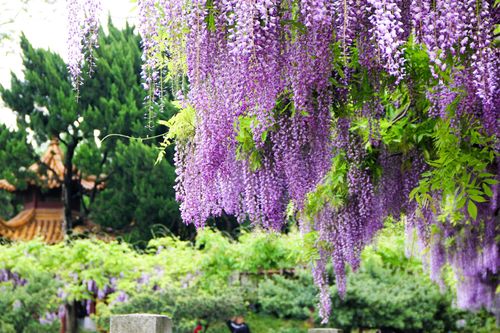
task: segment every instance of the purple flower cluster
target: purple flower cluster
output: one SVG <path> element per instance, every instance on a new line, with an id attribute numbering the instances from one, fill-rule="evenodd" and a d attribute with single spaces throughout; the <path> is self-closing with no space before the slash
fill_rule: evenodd
<path id="1" fill-rule="evenodd" d="M 39 319 L 40 324 L 45 325 L 49 325 L 53 323 L 54 321 L 58 320 L 58 314 L 53 312 L 47 312 L 41 317 Z"/>
<path id="2" fill-rule="evenodd" d="M 160 67 L 161 57 L 161 50 L 162 46 L 159 40 L 159 34 L 161 14 L 159 1 L 155 0 L 138 0 L 138 7 L 139 15 L 138 30 L 142 40 L 142 69 L 141 74 L 144 89 L 149 91 L 145 99 L 148 104 L 148 111 L 146 115 L 149 121 L 148 126 L 152 128 L 153 124 L 153 115 L 154 103 L 161 95 L 161 71 Z"/>
<path id="3" fill-rule="evenodd" d="M 328 259 L 328 255 L 322 248 L 319 252 L 319 257 L 312 268 L 314 282 L 320 290 L 319 316 L 323 319 L 321 323 L 326 323 L 330 314 L 332 305 L 330 296 L 328 278 L 326 268 L 326 264 Z"/>
<path id="4" fill-rule="evenodd" d="M 489 133 L 500 136 L 500 126 L 499 122 L 500 116 L 500 90 L 498 84 L 499 77 L 498 70 L 500 64 L 499 49 L 491 47 L 491 38 L 493 27 L 493 20 L 491 16 L 488 1 L 484 0 L 482 4 L 477 24 L 473 41 L 475 53 L 471 58 L 473 71 L 472 76 L 476 96 L 481 99 L 483 111 L 482 118 L 484 126 Z"/>
<path id="5" fill-rule="evenodd" d="M 475 22 L 470 1 L 440 1 L 435 6 L 428 0 L 371 0 L 367 2 L 345 1 L 301 1 L 297 3 L 266 0 L 244 1 L 212 1 L 209 9 L 204 0 L 197 0 L 183 13 L 189 29 L 186 41 L 187 73 L 191 87 L 185 102 L 196 110 L 196 130 L 193 139 L 177 143 L 175 160 L 177 168 L 177 197 L 181 204 L 182 218 L 201 228 L 209 217 L 227 213 L 277 231 L 283 226 L 287 204 L 292 201 L 297 209 L 302 209 L 305 197 L 323 178 L 329 169 L 334 150 L 346 150 L 350 168 L 347 177 L 349 193 L 344 207 L 326 207 L 317 215 L 313 226 L 319 234 L 320 241 L 333 246 L 323 249 L 322 260 L 332 258 L 339 292 L 345 292 L 345 266 L 358 267 L 361 250 L 381 227 L 384 216 L 406 214 L 411 228 L 415 229 L 420 245 L 431 248 L 431 275 L 438 281 L 442 265 L 451 258 L 441 245 L 446 237 L 431 236 L 430 226 L 437 223 L 432 209 L 420 209 L 407 198 L 425 167 L 422 158 L 413 152 L 405 156 L 392 156 L 389 151 L 382 151 L 380 160 L 383 171 L 382 178 L 376 185 L 370 170 L 363 166 L 364 150 L 362 144 L 349 136 L 349 119 L 337 119 L 337 134 L 334 139 L 331 130 L 332 122 L 330 110 L 336 97 L 346 95 L 331 84 L 333 54 L 330 45 L 340 41 L 344 57 L 351 57 L 351 47 L 358 47 L 359 62 L 373 74 L 372 84 L 377 87 L 381 70 L 394 77 L 396 83 L 405 79 L 404 44 L 411 32 L 426 46 L 438 84 L 429 96 L 433 104 L 430 114 L 446 118 L 448 105 L 458 98 L 461 87 L 466 87 L 469 94 L 458 102 L 457 116 L 477 109 L 479 104 L 494 106 L 491 89 L 496 87 L 492 75 L 486 76 L 484 63 L 492 64 L 493 52 L 487 43 L 489 34 L 477 34 L 476 24 L 490 25 L 484 18 Z M 466 70 L 453 69 L 453 77 L 457 80 L 451 85 L 440 78 L 441 72 L 447 71 L 446 54 L 465 57 L 475 53 L 479 61 L 468 77 Z M 371 144 L 379 146 L 377 121 L 386 112 L 380 101 L 368 101 L 361 116 L 370 118 Z M 236 138 L 241 118 L 250 119 L 254 148 L 244 156 Z M 329 311 L 321 269 L 322 265 L 319 261 L 315 267 L 316 281 L 322 290 L 323 315 Z M 349 81 L 351 69 L 347 68 L 343 83 Z M 480 40 L 484 40 L 481 54 L 476 52 Z M 282 10 L 296 5 L 296 11 Z M 481 117 L 481 112 L 474 111 L 475 116 Z M 467 79 L 475 74 L 476 80 Z"/>
<path id="6" fill-rule="evenodd" d="M 417 249 L 421 251 L 425 266 L 433 280 L 442 286 L 442 268 L 448 262 L 453 269 L 458 282 L 457 293 L 457 305 L 462 308 L 476 310 L 482 307 L 491 308 L 494 304 L 494 300 L 497 286 L 495 281 L 500 266 L 499 245 L 496 238 L 500 231 L 497 214 L 499 207 L 500 193 L 498 184 L 492 186 L 492 196 L 490 201 L 478 204 L 478 217 L 470 222 L 458 225 L 453 224 L 449 221 L 437 220 L 440 213 L 438 204 L 442 199 L 438 192 L 434 192 L 432 201 L 427 207 L 418 208 L 415 202 L 409 202 L 403 206 L 407 215 L 407 233 L 409 242 L 414 244 L 416 235 Z M 417 164 L 424 164 L 415 158 L 411 171 L 420 173 L 426 170 Z M 498 161 L 491 172 L 498 175 L 500 165 Z M 467 216 L 467 210 L 465 206 L 460 212 Z M 406 188 L 413 187 L 417 184 L 407 184 Z"/>
<path id="7" fill-rule="evenodd" d="M 268 228 L 280 230 L 284 222 L 286 205 L 291 198 L 299 208 L 307 191 L 311 191 L 328 169 L 331 153 L 329 148 L 330 124 L 329 104 L 331 104 L 328 77 L 331 70 L 329 46 L 325 42 L 332 33 L 332 25 L 326 18 L 330 15 L 331 5 L 326 6 L 321 2 L 311 2 L 301 8 L 302 24 L 308 28 L 307 34 L 293 37 L 295 33 L 290 26 L 281 32 L 280 17 L 280 2 L 263 0 L 259 1 L 214 1 L 210 12 L 203 2 L 193 4 L 187 18 L 190 28 L 186 46 L 190 87 L 188 102 L 195 108 L 197 125 L 195 137 L 191 140 L 177 145 L 176 161 L 178 176 L 177 197 L 181 202 L 181 209 L 184 220 L 201 227 L 207 218 L 225 213 L 238 216 L 242 220 L 247 218 Z M 254 170 L 248 161 L 241 160 L 237 155 L 236 128 L 241 117 L 252 118 L 251 131 L 260 167 Z M 285 110 L 275 109 L 279 100 L 292 106 Z M 208 19 L 213 19 L 213 28 L 205 23 Z"/>
<path id="8" fill-rule="evenodd" d="M 129 298 L 128 294 L 124 293 L 126 292 L 120 291 L 118 295 L 115 300 L 115 302 L 122 303 L 127 302 Z"/>
<path id="9" fill-rule="evenodd" d="M 358 19 L 362 16 L 358 11 L 360 10 L 360 6 L 357 5 L 355 0 L 346 0 L 342 1 L 337 1 L 333 3 L 335 15 L 335 31 L 337 35 L 336 38 L 342 42 L 342 51 L 345 57 L 348 53 L 347 48 L 350 46 L 356 37 L 357 24 L 359 24 Z"/>
<path id="10" fill-rule="evenodd" d="M 101 288 L 100 289 L 95 280 L 84 280 L 81 282 L 83 286 L 85 286 L 89 294 L 87 299 L 81 300 L 82 303 L 85 307 L 87 316 L 95 313 L 95 305 L 97 300 L 105 300 L 111 294 L 117 292 L 117 279 L 113 276 L 104 287 Z M 64 303 L 66 302 L 67 295 L 63 288 L 59 288 L 57 295 L 63 304 Z M 66 310 L 65 309 L 64 304 L 59 310 L 59 317 L 64 316 Z M 78 276 L 75 272 L 74 276 L 75 282 L 78 282 Z M 46 317 L 42 320 L 46 323 L 50 323 Z M 121 300 L 124 296 L 120 293 L 118 297 Z M 139 284 L 142 281 L 138 281 Z"/>
<path id="11" fill-rule="evenodd" d="M 431 115 L 447 118 L 449 112 L 445 109 L 457 96 L 457 92 L 465 88 L 466 94 L 461 103 L 466 105 L 465 109 L 481 120 L 487 133 L 498 135 L 500 127 L 498 123 L 500 112 L 498 81 L 498 51 L 491 46 L 493 31 L 493 13 L 487 0 L 449 0 L 437 1 L 434 6 L 431 0 L 414 0 L 412 8 L 412 20 L 417 38 L 421 42 L 426 46 L 432 66 L 431 70 L 438 83 L 434 90 L 430 95 L 432 104 Z M 461 56 L 462 62 L 455 68 L 449 68 L 450 64 L 445 60 L 450 56 Z M 439 72 L 450 71 L 456 78 L 452 84 L 444 81 Z M 477 99 L 481 102 L 476 105 Z"/>
<path id="12" fill-rule="evenodd" d="M 72 81 L 73 86 L 75 89 L 79 89 L 81 82 L 81 73 L 84 60 L 84 55 L 82 42 L 83 38 L 82 20 L 83 12 L 80 1 L 67 1 L 68 21 L 68 31 L 67 29 L 68 37 L 67 43 L 68 49 L 68 68 Z"/>
<path id="13" fill-rule="evenodd" d="M 314 228 L 318 234 L 318 244 L 320 256 L 314 268 L 315 280 L 321 292 L 320 312 L 325 321 L 329 313 L 330 299 L 323 295 L 325 288 L 321 283 L 322 276 L 326 276 L 325 266 L 321 262 L 328 259 L 332 259 L 338 293 L 342 298 L 345 294 L 346 288 L 346 266 L 348 265 L 355 270 L 359 268 L 362 249 L 370 242 L 377 231 L 381 229 L 384 215 L 378 210 L 379 204 L 384 201 L 377 197 L 370 171 L 363 166 L 362 162 L 366 156 L 361 142 L 354 136 L 338 131 L 337 140 L 343 140 L 336 145 L 346 152 L 346 159 L 349 165 L 349 169 L 346 176 L 346 180 L 348 187 L 347 197 L 343 206 L 337 207 L 327 203 L 323 209 L 315 216 Z M 343 121 L 338 124 L 338 128 L 348 128 L 348 124 Z"/>
<path id="14" fill-rule="evenodd" d="M 404 62 L 402 46 L 405 42 L 402 37 L 404 32 L 400 7 L 399 6 L 399 0 L 368 0 L 372 14 L 369 19 L 373 26 L 371 30 L 373 40 L 377 46 L 377 53 L 380 58 L 379 63 L 383 64 L 382 67 L 386 69 L 389 74 L 395 76 L 397 84 L 404 76 Z"/>
<path id="15" fill-rule="evenodd" d="M 3 282 L 11 282 L 16 286 L 24 286 L 27 282 L 27 280 L 23 278 L 17 273 L 13 272 L 8 269 L 0 269 L 0 283 Z"/>
<path id="16" fill-rule="evenodd" d="M 99 18 L 101 7 L 100 0 L 71 0 L 67 2 L 68 35 L 67 39 L 68 55 L 68 68 L 74 89 L 78 92 L 79 88 L 82 83 L 82 69 L 86 61 L 91 72 L 94 64 L 94 54 L 93 50 L 98 47 L 98 40 Z"/>

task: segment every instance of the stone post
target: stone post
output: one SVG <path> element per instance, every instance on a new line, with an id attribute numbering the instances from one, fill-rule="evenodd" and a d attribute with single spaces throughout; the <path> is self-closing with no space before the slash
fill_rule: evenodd
<path id="1" fill-rule="evenodd" d="M 172 320 L 166 316 L 149 314 L 128 314 L 126 315 L 112 315 L 110 322 L 110 333 L 172 333 Z"/>
<path id="2" fill-rule="evenodd" d="M 310 329 L 309 328 L 308 333 L 342 333 L 343 331 L 339 329 L 329 328 L 316 328 L 312 329 Z"/>

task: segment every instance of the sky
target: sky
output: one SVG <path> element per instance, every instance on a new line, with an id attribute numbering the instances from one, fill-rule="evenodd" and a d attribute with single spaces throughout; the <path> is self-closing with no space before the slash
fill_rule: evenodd
<path id="1" fill-rule="evenodd" d="M 67 40 L 66 0 L 0 0 L 0 35 L 7 35 L 8 39 L 0 41 L 0 84 L 8 88 L 12 71 L 22 78 L 22 62 L 19 44 L 19 37 L 23 31 L 30 42 L 36 47 L 49 49 L 60 54 L 63 58 L 67 60 L 66 38 Z M 109 13 L 116 26 L 123 27 L 127 21 L 136 24 L 135 5 L 132 0 L 101 0 L 102 8 L 101 23 L 106 24 Z M 6 124 L 10 127 L 15 127 L 15 119 L 13 113 L 0 101 L 0 123 Z"/>

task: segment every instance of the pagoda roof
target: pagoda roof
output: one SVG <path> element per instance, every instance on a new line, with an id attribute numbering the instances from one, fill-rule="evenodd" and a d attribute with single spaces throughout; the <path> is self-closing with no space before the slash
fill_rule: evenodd
<path id="1" fill-rule="evenodd" d="M 61 187 L 66 169 L 64 163 L 64 155 L 59 144 L 59 140 L 54 138 L 50 142 L 48 147 L 41 157 L 39 161 L 31 165 L 28 169 L 37 176 L 38 180 L 42 181 L 44 188 L 53 189 Z M 94 188 L 97 176 L 91 175 L 80 179 L 80 183 L 85 190 L 91 190 Z M 15 186 L 11 184 L 5 179 L 0 179 L 0 189 L 6 190 L 12 192 L 16 190 Z M 81 176 L 81 173 L 74 167 L 74 180 L 78 180 Z M 33 179 L 28 182 L 33 185 L 37 183 Z M 103 184 L 99 184 L 97 188 L 102 189 Z"/>
<path id="2" fill-rule="evenodd" d="M 30 209 L 21 211 L 18 215 L 8 221 L 4 221 L 0 218 L 0 236 L 13 240 L 31 240 L 38 237 L 42 238 L 46 243 L 56 243 L 64 239 L 63 220 L 63 209 L 44 209 L 38 208 L 36 209 Z"/>
<path id="3" fill-rule="evenodd" d="M 4 179 L 0 179 L 0 189 L 9 191 L 10 192 L 16 191 L 15 190 L 16 188 L 6 180 Z"/>
<path id="4" fill-rule="evenodd" d="M 5 221 L 0 218 L 0 236 L 15 241 L 28 241 L 38 237 L 47 243 L 52 244 L 62 241 L 64 238 L 65 232 L 63 227 L 64 223 L 64 208 L 33 208 L 31 209 L 25 209 L 9 221 Z M 99 239 L 109 241 L 114 239 L 113 235 L 103 232 L 101 227 L 89 221 L 85 221 L 83 225 L 76 226 L 73 230 L 73 234 L 81 234 L 90 233 Z"/>

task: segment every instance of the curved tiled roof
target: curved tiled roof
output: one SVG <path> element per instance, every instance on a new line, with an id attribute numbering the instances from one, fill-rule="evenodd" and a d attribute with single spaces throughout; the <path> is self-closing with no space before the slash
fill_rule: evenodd
<path id="1" fill-rule="evenodd" d="M 4 179 L 0 179 L 0 189 L 9 191 L 10 192 L 16 191 L 15 190 L 16 188 L 6 180 Z"/>
<path id="2" fill-rule="evenodd" d="M 28 241 L 38 237 L 50 244 L 54 244 L 63 240 L 65 235 L 64 222 L 64 208 L 35 208 L 24 210 L 9 221 L 5 221 L 0 218 L 0 236 L 15 241 Z M 84 234 L 90 234 L 99 239 L 106 241 L 110 241 L 115 239 L 114 235 L 103 231 L 99 225 L 95 224 L 88 220 L 81 225 L 73 227 L 73 235 Z M 78 213 L 73 212 L 74 216 Z"/>
<path id="3" fill-rule="evenodd" d="M 48 243 L 56 243 L 64 239 L 63 220 L 63 211 L 60 207 L 55 209 L 49 208 L 38 208 L 36 209 L 32 209 L 24 210 L 12 219 L 8 221 L 4 221 L 0 219 L 0 236 L 13 240 L 30 240 L 39 237 Z"/>
<path id="4" fill-rule="evenodd" d="M 35 208 L 25 209 L 9 221 L 5 221 L 0 218 L 0 236 L 12 240 L 31 240 L 38 237 L 49 243 L 56 243 L 63 240 L 65 235 L 64 220 L 64 208 L 60 207 L 56 208 L 42 207 L 38 207 L 35 203 Z M 64 156 L 57 139 L 52 139 L 48 148 L 41 157 L 39 162 L 33 164 L 29 168 L 38 178 L 44 188 L 52 189 L 59 188 L 63 182 L 65 173 Z M 86 220 L 83 225 L 73 228 L 73 232 L 77 233 L 91 233 L 103 239 L 111 239 L 109 235 L 102 233 L 99 226 L 93 224 Z M 82 187 L 86 190 L 92 190 L 96 182 L 96 176 L 91 176 L 83 178 L 76 168 L 74 168 L 74 179 L 79 180 Z M 3 178 L 0 182 L 0 190 L 15 191 L 16 187 Z M 37 186 L 38 182 L 30 180 L 30 184 Z M 104 188 L 102 183 L 97 186 L 98 190 Z M 73 212 L 76 217 L 77 212 Z"/>
<path id="5" fill-rule="evenodd" d="M 59 141 L 56 139 L 52 139 L 47 149 L 42 156 L 39 162 L 35 163 L 29 167 L 29 170 L 35 173 L 42 182 L 44 183 L 45 187 L 51 189 L 60 187 L 62 183 L 64 177 L 65 167 L 63 161 L 63 153 L 59 145 Z"/>

